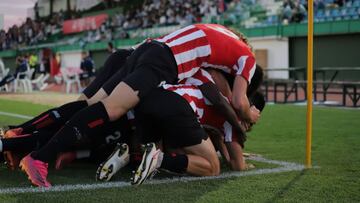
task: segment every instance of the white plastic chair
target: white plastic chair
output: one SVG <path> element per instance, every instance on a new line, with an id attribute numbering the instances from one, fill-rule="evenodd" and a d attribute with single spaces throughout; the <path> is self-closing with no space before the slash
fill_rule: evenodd
<path id="1" fill-rule="evenodd" d="M 9 92 L 9 88 L 7 84 L 5 84 L 5 85 L 0 87 L 0 93 L 2 91 Z"/>
<path id="2" fill-rule="evenodd" d="M 29 80 L 27 78 L 27 73 L 25 72 L 21 73 L 19 73 L 14 81 L 14 87 L 13 91 L 16 92 L 18 91 L 19 87 L 21 87 L 23 93 L 24 92 L 29 92 Z"/>
<path id="3" fill-rule="evenodd" d="M 70 93 L 73 89 L 72 87 L 73 85 L 77 86 L 77 91 L 74 92 L 78 93 L 80 92 L 82 87 L 80 82 L 79 75 L 77 74 L 70 74 L 68 70 L 66 68 L 62 68 L 61 70 L 62 76 L 66 86 L 66 93 Z"/>
<path id="4" fill-rule="evenodd" d="M 49 78 L 49 74 L 40 74 L 36 79 L 32 80 L 31 81 L 32 86 L 36 88 L 36 89 L 41 91 L 45 89 L 48 85 L 48 83 L 44 82 Z"/>
<path id="5" fill-rule="evenodd" d="M 19 73 L 16 78 L 14 82 L 14 92 L 17 92 L 19 85 L 19 83 L 22 87 L 23 92 L 32 92 L 33 88 L 32 89 L 31 77 L 34 71 L 34 69 L 31 69 L 28 67 L 26 72 Z"/>
<path id="6" fill-rule="evenodd" d="M 9 68 L 5 68 L 5 66 L 2 60 L 0 58 L 0 80 L 6 76 L 7 76 L 7 75 L 9 72 L 10 71 Z"/>
<path id="7" fill-rule="evenodd" d="M 9 71 L 10 71 L 9 68 L 5 68 L 7 69 L 0 70 L 0 79 L 1 79 L 8 75 Z"/>
<path id="8" fill-rule="evenodd" d="M 0 81 L 5 77 L 7 76 L 10 70 L 8 69 L 10 68 L 5 68 L 4 64 L 0 58 Z M 9 91 L 8 85 L 6 83 L 4 86 L 0 87 L 0 91 L 4 91 L 3 90 L 7 92 Z"/>

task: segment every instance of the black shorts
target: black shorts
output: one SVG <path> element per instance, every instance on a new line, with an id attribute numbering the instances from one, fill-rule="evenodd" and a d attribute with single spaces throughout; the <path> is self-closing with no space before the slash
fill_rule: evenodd
<path id="1" fill-rule="evenodd" d="M 88 146 L 84 147 L 91 150 L 90 157 L 92 160 L 101 162 L 105 160 L 113 151 L 117 143 L 127 143 L 131 149 L 133 148 L 133 144 L 132 140 L 133 136 L 133 130 L 131 125 L 129 121 L 125 115 L 119 119 L 108 124 L 105 129 L 98 134 L 89 138 L 90 142 Z"/>
<path id="2" fill-rule="evenodd" d="M 165 146 L 173 148 L 179 148 L 196 145 L 207 139 L 209 137 L 201 126 L 194 112 L 188 102 L 179 95 L 173 92 L 159 88 L 150 92 L 147 96 L 143 98 L 135 109 L 136 127 L 136 135 L 140 137 L 143 143 L 151 142 L 155 142 L 162 140 Z"/>
<path id="3" fill-rule="evenodd" d="M 132 127 L 129 120 L 128 120 L 126 114 L 119 119 L 115 121 L 113 121 L 107 124 L 105 129 L 102 130 L 101 133 L 90 137 L 89 138 L 91 141 L 91 146 L 92 148 L 96 148 L 102 145 L 113 145 L 117 143 L 129 143 L 129 140 L 132 135 Z"/>
<path id="4" fill-rule="evenodd" d="M 88 85 L 83 92 L 87 98 L 91 98 L 105 83 L 108 80 L 118 71 L 121 70 L 125 63 L 128 56 L 130 56 L 133 51 L 133 49 L 123 49 L 115 52 L 110 55 L 105 62 L 104 65 L 99 71 L 96 75 L 96 76 L 95 80 Z"/>
<path id="5" fill-rule="evenodd" d="M 135 50 L 128 58 L 122 70 L 118 72 L 104 84 L 103 88 L 107 94 L 110 94 L 113 90 L 120 82 L 124 82 L 128 85 L 134 90 L 139 92 L 138 96 L 141 98 L 145 97 L 149 92 L 159 86 L 163 81 L 169 84 L 173 84 L 177 83 L 177 67 L 175 59 L 169 47 L 162 43 L 155 41 L 151 41 L 144 43 Z"/>

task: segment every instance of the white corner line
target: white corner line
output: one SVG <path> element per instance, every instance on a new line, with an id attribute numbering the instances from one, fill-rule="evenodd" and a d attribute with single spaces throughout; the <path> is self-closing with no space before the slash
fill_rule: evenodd
<path id="1" fill-rule="evenodd" d="M 143 184 L 147 185 L 168 184 L 169 183 L 185 182 L 222 179 L 235 177 L 239 177 L 257 175 L 277 173 L 295 171 L 300 171 L 306 168 L 304 166 L 296 163 L 266 159 L 262 157 L 255 156 L 247 158 L 252 160 L 266 163 L 280 165 L 276 168 L 252 170 L 243 172 L 225 172 L 218 176 L 206 177 L 192 177 L 192 176 L 172 178 L 161 179 L 157 179 L 149 180 Z M 62 185 L 54 186 L 50 188 L 23 187 L 13 188 L 8 188 L 0 189 L 0 194 L 11 194 L 32 193 L 55 192 L 61 192 L 77 190 L 90 190 L 110 188 L 120 188 L 127 187 L 131 186 L 130 182 L 120 181 L 115 182 L 100 183 L 88 184 Z"/>
<path id="2" fill-rule="evenodd" d="M 25 115 L 17 114 L 13 113 L 5 112 L 0 111 L 0 115 L 2 115 L 12 117 L 24 119 L 32 119 L 33 117 Z"/>

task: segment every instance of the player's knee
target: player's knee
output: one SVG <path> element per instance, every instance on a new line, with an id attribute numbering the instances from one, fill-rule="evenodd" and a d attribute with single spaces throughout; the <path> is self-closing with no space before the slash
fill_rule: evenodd
<path id="1" fill-rule="evenodd" d="M 123 114 L 124 111 L 128 111 L 127 110 L 120 106 L 110 106 L 106 108 L 108 113 L 109 118 L 111 121 L 119 119 Z"/>
<path id="2" fill-rule="evenodd" d="M 90 98 L 86 99 L 86 100 L 89 106 L 90 105 L 91 105 L 96 103 L 106 98 L 107 97 L 108 97 L 107 93 L 102 89 L 100 89 L 97 93 Z"/>
<path id="3" fill-rule="evenodd" d="M 102 101 L 105 107 L 108 114 L 110 120 L 113 121 L 119 119 L 124 113 L 125 112 L 126 114 L 127 109 L 126 109 L 120 105 L 115 104 L 117 103 L 111 102 L 110 102 L 106 99 Z"/>
<path id="4" fill-rule="evenodd" d="M 215 159 L 211 161 L 212 176 L 216 176 L 220 174 L 220 163 L 218 158 Z"/>
<path id="5" fill-rule="evenodd" d="M 212 164 L 208 162 L 208 166 L 207 164 L 205 168 L 205 164 L 204 166 L 203 170 L 204 169 L 201 176 L 214 176 L 214 170 L 212 165 L 210 165 Z"/>
<path id="6" fill-rule="evenodd" d="M 206 176 L 216 176 L 220 174 L 220 163 L 218 158 L 212 158 L 207 160 L 209 164 L 207 168 L 207 172 L 203 175 Z"/>

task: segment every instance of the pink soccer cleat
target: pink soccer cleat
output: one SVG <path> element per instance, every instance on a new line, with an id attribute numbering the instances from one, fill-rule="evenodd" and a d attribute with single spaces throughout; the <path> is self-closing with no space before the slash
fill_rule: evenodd
<path id="1" fill-rule="evenodd" d="M 32 184 L 39 187 L 51 187 L 51 184 L 47 181 L 48 169 L 48 164 L 43 162 L 39 160 L 36 160 L 31 157 L 31 154 L 29 154 L 23 158 L 20 163 L 20 167 L 27 175 Z"/>

